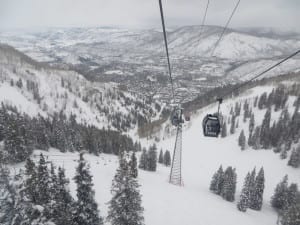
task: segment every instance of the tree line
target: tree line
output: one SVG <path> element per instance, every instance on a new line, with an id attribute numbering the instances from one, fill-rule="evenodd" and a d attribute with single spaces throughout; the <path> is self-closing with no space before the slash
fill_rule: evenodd
<path id="1" fill-rule="evenodd" d="M 141 144 L 132 140 L 129 136 L 123 135 L 119 132 L 105 129 L 100 129 L 92 125 L 77 123 L 75 115 L 71 115 L 68 119 L 63 112 L 56 113 L 51 117 L 43 117 L 40 115 L 32 118 L 25 114 L 20 113 L 15 107 L 7 106 L 2 103 L 0 109 L 0 142 L 4 143 L 3 149 L 0 152 L 0 161 L 4 163 L 13 162 L 20 162 L 25 161 L 34 149 L 48 150 L 51 147 L 59 149 L 61 152 L 86 150 L 90 153 L 97 155 L 101 153 L 105 153 L 118 155 L 120 151 L 141 151 Z"/>
<path id="2" fill-rule="evenodd" d="M 300 106 L 300 98 L 298 95 L 293 103 L 294 108 L 292 113 L 289 112 L 287 104 L 290 95 L 296 94 L 300 92 L 300 85 L 295 84 L 288 86 L 280 85 L 272 90 L 268 95 L 266 91 L 260 95 L 255 97 L 253 101 L 245 100 L 242 102 L 236 102 L 233 108 L 231 106 L 230 114 L 227 118 L 222 114 L 222 126 L 221 137 L 225 138 L 228 134 L 234 134 L 239 126 L 239 122 L 248 123 L 248 129 L 241 129 L 238 139 L 238 144 L 243 151 L 249 146 L 256 150 L 261 149 L 272 149 L 276 153 L 280 153 L 280 158 L 284 159 L 288 157 L 288 151 L 292 150 L 292 152 L 289 156 L 288 165 L 297 168 L 300 166 L 300 147 L 299 143 L 300 135 L 300 114 L 299 110 Z M 257 124 L 253 108 L 257 108 L 259 110 L 265 110 L 265 114 L 261 123 L 262 124 Z M 271 122 L 273 113 L 280 114 L 279 118 Z M 229 127 L 229 131 L 227 131 L 227 123 Z"/>
<path id="3" fill-rule="evenodd" d="M 257 176 L 255 167 L 252 172 L 248 172 L 247 176 L 246 176 L 244 184 L 237 206 L 238 210 L 245 212 L 249 208 L 256 210 L 261 210 L 263 199 L 264 186 L 265 180 L 263 167 L 260 170 Z M 214 193 L 221 196 L 225 200 L 231 202 L 235 201 L 236 188 L 237 178 L 236 170 L 230 166 L 224 171 L 221 165 L 217 171 L 214 174 L 211 181 L 209 190 Z"/>
<path id="4" fill-rule="evenodd" d="M 271 198 L 271 206 L 279 213 L 279 220 L 282 225 L 298 225 L 300 221 L 300 193 L 296 183 L 288 184 L 288 176 L 286 175 L 281 182 L 277 185 Z M 237 209 L 242 212 L 245 212 L 249 209 L 260 211 L 263 205 L 263 196 L 265 185 L 264 169 L 262 167 L 257 174 L 255 167 L 252 172 L 248 172 L 244 180 L 244 182 L 237 205 Z M 220 195 L 225 200 L 232 202 L 235 200 L 236 184 L 236 178 L 237 178 L 235 170 L 230 166 L 224 171 L 221 165 L 217 171 L 214 174 L 211 181 L 209 189 L 215 194 Z"/>

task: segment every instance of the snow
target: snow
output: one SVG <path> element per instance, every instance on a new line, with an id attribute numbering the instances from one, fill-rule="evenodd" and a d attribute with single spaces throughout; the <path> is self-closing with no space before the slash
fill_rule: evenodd
<path id="1" fill-rule="evenodd" d="M 0 102 L 2 102 L 5 104 L 16 106 L 20 111 L 28 113 L 30 115 L 34 115 L 36 116 L 39 112 L 42 116 L 44 113 L 39 108 L 39 107 L 24 96 L 20 91 L 13 87 L 12 87 L 5 83 L 0 83 Z"/>
<path id="2" fill-rule="evenodd" d="M 105 74 L 108 75 L 116 74 L 119 75 L 123 75 L 123 71 L 119 70 L 109 70 L 111 71 L 106 71 Z"/>
<path id="3" fill-rule="evenodd" d="M 183 132 L 183 160 L 182 169 L 184 186 L 175 186 L 168 183 L 170 168 L 159 165 L 157 172 L 150 172 L 139 170 L 139 180 L 145 214 L 145 224 L 158 225 L 163 225 L 167 224 L 178 225 L 186 224 L 191 225 L 231 225 L 235 224 L 252 225 L 276 225 L 277 215 L 270 205 L 270 199 L 276 186 L 285 174 L 289 174 L 289 182 L 295 182 L 300 184 L 300 170 L 287 166 L 287 160 L 282 160 L 270 150 L 254 150 L 248 149 L 241 151 L 237 144 L 239 132 L 224 139 L 218 138 L 204 138 L 201 127 L 202 119 L 205 114 L 216 110 L 216 106 L 212 105 L 200 111 L 193 119 L 189 128 Z M 90 164 L 93 176 L 94 188 L 102 217 L 107 215 L 107 204 L 111 197 L 110 190 L 112 180 L 119 162 L 116 156 L 102 154 L 98 157 L 86 154 L 85 157 Z M 247 210 L 245 214 L 237 210 L 236 205 L 246 173 L 256 167 L 257 171 L 262 166 L 264 167 L 266 184 L 262 211 Z M 235 166 L 238 177 L 236 199 L 234 203 L 227 202 L 209 191 L 209 185 L 213 174 L 222 163 L 224 169 L 228 166 Z M 76 198 L 76 187 L 72 179 L 75 174 L 75 168 L 79 157 L 77 153 L 62 153 L 53 149 L 48 152 L 42 152 L 57 165 L 63 166 L 66 170 L 67 177 L 71 180 L 71 191 Z M 273 86 L 255 88 L 233 101 L 228 99 L 221 107 L 224 113 L 229 111 L 234 102 L 252 98 L 266 91 L 270 92 Z M 159 143 L 158 148 L 172 150 L 174 145 L 174 136 Z M 256 117 L 263 118 L 264 110 L 254 111 Z M 247 123 L 243 124 L 240 119 L 240 129 L 245 128 Z M 151 141 L 143 140 L 144 144 L 149 145 Z M 39 155 L 39 151 L 35 151 L 35 155 Z"/>

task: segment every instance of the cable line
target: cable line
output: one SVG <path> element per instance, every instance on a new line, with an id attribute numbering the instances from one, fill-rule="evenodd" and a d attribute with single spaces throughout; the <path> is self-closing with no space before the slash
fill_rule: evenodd
<path id="1" fill-rule="evenodd" d="M 287 57 L 283 59 L 267 69 L 255 76 L 249 80 L 245 82 L 234 88 L 228 92 L 226 93 L 221 97 L 222 99 L 228 95 L 236 91 L 242 87 L 247 85 L 249 83 L 261 76 L 270 71 L 276 67 L 280 65 L 286 61 L 292 58 L 298 54 L 300 53 L 300 49 L 298 50 Z"/>
<path id="2" fill-rule="evenodd" d="M 240 3 L 240 0 L 238 0 L 238 1 L 235 6 L 225 26 L 223 29 L 223 30 L 219 38 L 215 44 L 215 45 L 211 53 L 211 55 L 212 57 L 217 47 L 222 39 L 224 34 L 225 34 L 226 29 L 227 29 L 232 18 L 238 7 Z"/>
<path id="3" fill-rule="evenodd" d="M 208 8 L 209 6 L 210 0 L 207 0 L 207 3 L 203 19 L 202 20 L 200 31 L 199 36 L 199 44 L 200 42 L 201 39 L 200 38 L 202 35 L 203 29 L 207 15 Z"/>
<path id="4" fill-rule="evenodd" d="M 166 33 L 164 17 L 162 4 L 161 0 L 159 0 L 159 5 L 160 9 L 161 19 L 163 31 L 165 47 L 166 51 L 168 66 L 168 70 L 171 84 L 172 90 L 173 101 L 175 102 L 175 98 L 174 87 L 172 75 L 170 60 L 168 46 L 167 38 Z"/>

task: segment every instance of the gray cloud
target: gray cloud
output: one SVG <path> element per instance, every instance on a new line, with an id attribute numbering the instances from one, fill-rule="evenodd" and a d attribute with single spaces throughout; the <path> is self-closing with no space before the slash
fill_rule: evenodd
<path id="1" fill-rule="evenodd" d="M 110 25 L 137 27 L 143 28 L 160 26 L 158 6 L 158 0 L 58 0 L 0 0 L 0 29 L 9 28 L 25 28 L 51 26 L 87 26 Z M 241 0 L 241 3 L 230 25 L 234 27 L 251 26 L 279 27 L 286 29 L 300 29 L 298 24 L 300 20 L 300 0 Z M 168 26 L 180 25 L 200 24 L 206 4 L 206 0 L 163 0 L 163 2 Z M 210 0 L 210 5 L 207 18 L 207 23 L 215 25 L 224 25 L 234 6 L 237 0 Z"/>

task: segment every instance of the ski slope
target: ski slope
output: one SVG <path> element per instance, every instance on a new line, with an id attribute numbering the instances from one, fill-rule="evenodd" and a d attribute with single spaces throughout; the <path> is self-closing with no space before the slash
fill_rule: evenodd
<path id="1" fill-rule="evenodd" d="M 240 122 L 240 127 L 235 134 L 224 139 L 218 138 L 204 138 L 201 127 L 203 115 L 216 111 L 216 106 L 208 106 L 192 118 L 191 125 L 183 134 L 183 161 L 182 167 L 184 186 L 180 187 L 168 183 L 168 179 L 170 168 L 158 165 L 158 172 L 150 172 L 139 170 L 139 180 L 143 203 L 145 210 L 145 225 L 222 225 L 272 225 L 276 224 L 277 215 L 270 205 L 270 199 L 276 186 L 285 174 L 289 174 L 289 182 L 295 182 L 300 184 L 300 170 L 287 166 L 287 160 L 282 160 L 270 150 L 254 150 L 248 149 L 241 151 L 237 144 L 238 137 L 240 129 L 244 128 L 249 124 Z M 98 156 L 84 155 L 91 165 L 91 169 L 94 179 L 96 197 L 102 217 L 106 217 L 107 213 L 108 203 L 111 197 L 110 190 L 112 180 L 119 162 L 116 156 L 102 154 Z M 237 210 L 236 205 L 246 173 L 256 167 L 258 171 L 262 165 L 264 168 L 266 181 L 265 186 L 264 199 L 262 211 L 247 210 L 245 214 Z M 238 178 L 236 197 L 235 203 L 228 202 L 209 191 L 209 185 L 213 174 L 218 168 L 221 163 L 224 169 L 228 166 L 235 166 Z M 55 149 L 43 154 L 49 155 L 48 159 L 65 168 L 67 176 L 71 179 L 71 191 L 75 197 L 76 187 L 72 179 L 75 173 L 76 161 L 79 157 L 77 153 L 61 153 Z M 226 101 L 222 106 L 223 113 L 228 111 L 235 100 L 249 99 L 265 91 L 270 91 L 273 87 L 257 87 L 247 94 L 236 99 Z M 173 150 L 174 145 L 174 136 L 159 143 L 158 148 Z M 262 119 L 264 111 L 254 110 L 256 117 Z M 150 145 L 151 141 L 144 140 L 144 145 Z M 40 153 L 36 150 L 35 155 Z"/>

